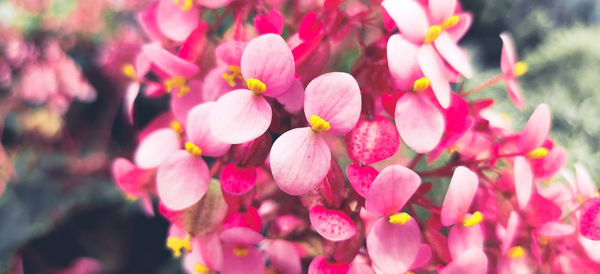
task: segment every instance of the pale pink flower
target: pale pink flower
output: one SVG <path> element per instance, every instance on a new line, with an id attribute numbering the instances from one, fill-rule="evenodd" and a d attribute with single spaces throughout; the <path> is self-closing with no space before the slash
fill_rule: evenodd
<path id="1" fill-rule="evenodd" d="M 525 104 L 521 92 L 521 90 L 516 78 L 527 72 L 527 65 L 522 62 L 517 62 L 517 55 L 513 40 L 509 33 L 504 32 L 499 35 L 503 43 L 501 57 L 501 69 L 503 73 L 508 93 L 510 99 L 517 108 L 521 110 L 525 107 Z"/>

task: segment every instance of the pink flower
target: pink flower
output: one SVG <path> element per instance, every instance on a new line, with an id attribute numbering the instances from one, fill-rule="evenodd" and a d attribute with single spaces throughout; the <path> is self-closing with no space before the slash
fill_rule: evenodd
<path id="1" fill-rule="evenodd" d="M 517 62 L 517 55 L 513 40 L 509 33 L 504 32 L 499 35 L 503 42 L 501 57 L 501 69 L 503 73 L 509 97 L 513 103 L 518 109 L 522 110 L 525 106 L 520 87 L 516 79 L 518 77 L 527 72 L 527 65 L 522 62 Z"/>
<path id="2" fill-rule="evenodd" d="M 266 269 L 265 264 L 265 258 L 259 249 L 255 245 L 264 240 L 264 237 L 252 229 L 244 227 L 234 227 L 224 231 L 219 235 L 224 244 L 223 251 L 223 264 L 221 272 L 224 273 L 258 273 L 265 273 Z"/>
<path id="3" fill-rule="evenodd" d="M 581 211 L 580 222 L 580 230 L 582 235 L 587 238 L 593 240 L 600 240 L 600 198 L 594 198 L 587 201 L 584 205 Z"/>
<path id="4" fill-rule="evenodd" d="M 333 72 L 319 76 L 309 83 L 306 89 L 304 107 L 305 117 L 310 122 L 310 127 L 292 129 L 279 137 L 272 146 L 270 157 L 271 170 L 276 183 L 285 192 L 292 195 L 298 195 L 308 192 L 319 184 L 326 175 L 330 167 L 331 155 L 330 150 L 322 135 L 326 132 L 336 135 L 343 135 L 350 131 L 355 125 L 359 119 L 361 103 L 360 98 L 360 91 L 358 85 L 352 76 L 345 73 Z"/>
<path id="5" fill-rule="evenodd" d="M 220 97 L 217 101 L 216 106 L 210 114 L 210 128 L 215 137 L 224 142 L 232 144 L 244 143 L 256 138 L 267 130 L 271 122 L 272 111 L 271 107 L 264 96 L 275 97 L 283 95 L 290 87 L 294 78 L 294 63 L 291 51 L 280 36 L 273 34 L 266 34 L 256 38 L 249 42 L 244 51 L 241 60 L 241 73 L 249 89 L 240 89 L 232 91 Z"/>

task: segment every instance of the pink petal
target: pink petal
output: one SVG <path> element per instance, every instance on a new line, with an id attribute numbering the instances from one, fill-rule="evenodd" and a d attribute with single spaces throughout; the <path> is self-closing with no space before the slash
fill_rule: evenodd
<path id="1" fill-rule="evenodd" d="M 431 247 L 427 244 L 419 244 L 419 249 L 414 261 L 410 268 L 411 269 L 417 269 L 422 267 L 426 265 L 431 260 L 432 256 L 432 251 Z"/>
<path id="2" fill-rule="evenodd" d="M 153 41 L 162 41 L 163 36 L 157 24 L 157 11 L 160 1 L 156 1 L 151 4 L 146 10 L 137 14 L 137 20 L 140 26 L 148 38 Z"/>
<path id="3" fill-rule="evenodd" d="M 256 167 L 251 166 L 247 167 L 239 167 L 236 163 L 232 162 L 225 167 L 222 171 L 220 176 L 222 189 L 225 192 L 232 195 L 242 195 L 246 193 L 252 189 L 256 183 L 257 177 L 256 171 Z"/>
<path id="4" fill-rule="evenodd" d="M 310 219 L 311 223 L 317 232 L 323 237 L 332 241 L 341 241 L 346 240 L 354 236 L 357 232 L 356 228 L 352 220 L 343 212 L 339 210 L 335 210 L 327 209 L 319 205 L 314 207 L 310 211 Z"/>
<path id="5" fill-rule="evenodd" d="M 600 262 L 600 241 L 596 241 L 586 238 L 579 234 L 578 239 L 579 241 L 587 255 L 590 259 L 596 262 Z"/>
<path id="6" fill-rule="evenodd" d="M 505 233 L 504 234 L 501 238 L 501 254 L 505 254 L 512 245 L 518 229 L 520 221 L 519 216 L 515 211 L 511 211 L 508 221 Z"/>
<path id="7" fill-rule="evenodd" d="M 466 227 L 462 225 L 456 225 L 451 228 L 448 237 L 448 249 L 453 259 L 457 259 L 462 254 L 466 251 L 473 248 L 482 250 L 484 241 L 481 225 L 478 224 L 470 227 Z"/>
<path id="8" fill-rule="evenodd" d="M 425 97 L 413 94 L 406 94 L 399 99 L 396 105 L 395 116 L 395 120 L 396 126 L 403 141 L 412 149 L 419 153 L 426 153 L 434 149 L 439 143 L 444 132 L 445 126 L 444 116 L 438 108 Z"/>
<path id="9" fill-rule="evenodd" d="M 300 195 L 305 193 L 316 187 L 325 177 L 330 167 L 331 155 L 328 145 L 320 135 L 313 132 L 311 128 L 297 128 L 289 131 L 280 136 L 274 143 L 271 150 L 270 159 L 270 164 L 274 179 L 281 190 L 291 195 Z"/>
<path id="10" fill-rule="evenodd" d="M 403 208 L 405 204 L 419 187 L 421 183 L 420 177 L 413 171 L 401 165 L 390 165 L 381 171 L 370 187 L 365 203 L 365 208 L 369 211 L 384 216 L 389 216 L 394 214 Z"/>
<path id="11" fill-rule="evenodd" d="M 138 146 L 133 157 L 135 163 L 141 168 L 149 169 L 158 167 L 162 162 L 174 152 L 180 149 L 181 143 L 180 145 L 179 137 L 175 131 L 170 128 L 163 128 L 154 131 L 146 136 L 144 138 Z"/>
<path id="12" fill-rule="evenodd" d="M 477 174 L 465 167 L 459 165 L 455 170 L 449 185 L 449 187 L 442 206 L 441 213 L 441 221 L 444 226 L 447 226 L 461 222 L 467 213 L 470 207 L 478 186 L 479 181 Z"/>
<path id="13" fill-rule="evenodd" d="M 264 238 L 262 235 L 250 228 L 244 227 L 235 227 L 224 230 L 219 236 L 222 241 L 226 243 L 232 243 L 242 245 L 251 245 L 256 244 L 264 240 Z"/>
<path id="14" fill-rule="evenodd" d="M 293 274 L 300 274 L 302 270 L 300 256 L 294 244 L 284 240 L 273 240 L 269 242 L 266 248 L 266 253 L 270 263 L 280 272 L 284 273 Z"/>
<path id="15" fill-rule="evenodd" d="M 581 210 L 581 215 L 579 219 L 580 229 L 581 234 L 585 237 L 592 240 L 600 240 L 600 198 L 593 198 L 586 202 Z"/>
<path id="16" fill-rule="evenodd" d="M 127 87 L 125 93 L 123 107 L 124 107 L 124 111 L 129 122 L 131 125 L 133 122 L 133 115 L 135 99 L 136 99 L 139 93 L 140 89 L 140 84 L 137 82 L 131 82 Z"/>
<path id="17" fill-rule="evenodd" d="M 529 163 L 524 156 L 516 156 L 514 162 L 514 173 L 515 191 L 517 198 L 518 203 L 520 208 L 522 209 L 526 207 L 531 197 L 533 189 L 533 176 L 531 167 Z"/>
<path id="18" fill-rule="evenodd" d="M 402 225 L 390 224 L 386 218 L 379 218 L 373 225 L 366 238 L 367 250 L 374 265 L 375 265 L 385 273 L 405 273 L 413 263 L 418 253 L 421 240 L 421 236 L 419 228 L 415 220 L 411 218 L 409 221 Z"/>
<path id="19" fill-rule="evenodd" d="M 250 41 L 246 47 L 242 56 L 241 63 L 242 76 L 246 79 L 254 78 L 259 80 L 265 84 L 266 88 L 264 95 L 272 97 L 277 97 L 287 92 L 291 85 L 295 75 L 295 67 L 294 58 L 290 49 L 285 42 L 280 36 L 273 34 L 264 34 Z"/>
<path id="20" fill-rule="evenodd" d="M 348 273 L 349 269 L 349 264 L 345 262 L 336 262 L 338 263 L 329 262 L 325 257 L 321 256 L 316 256 L 311 262 L 308 269 L 308 274 L 344 274 Z"/>
<path id="21" fill-rule="evenodd" d="M 209 267 L 214 270 L 220 270 L 223 264 L 223 253 L 222 246 L 220 242 L 218 237 L 214 234 L 210 234 L 200 238 L 194 238 L 192 241 L 192 251 L 185 256 L 183 260 L 183 265 L 186 270 L 191 273 L 194 273 L 196 264 L 200 263 L 204 265 Z"/>
<path id="22" fill-rule="evenodd" d="M 163 35 L 177 42 L 183 42 L 198 25 L 200 21 L 200 14 L 197 8 L 194 7 L 187 11 L 183 11 L 180 4 L 175 4 L 173 0 L 160 0 L 157 10 L 157 24 Z"/>
<path id="23" fill-rule="evenodd" d="M 459 257 L 455 259 L 451 262 L 438 273 L 443 274 L 460 274 L 464 273 L 475 274 L 483 274 L 487 272 L 488 266 L 487 267 L 488 261 L 486 254 L 482 250 L 477 248 L 473 248 L 466 251 L 462 253 Z"/>
<path id="24" fill-rule="evenodd" d="M 533 113 L 529 119 L 527 123 L 521 132 L 518 141 L 517 145 L 521 153 L 527 153 L 542 146 L 548 135 L 551 127 L 551 117 L 550 110 L 546 104 L 540 104 Z"/>
<path id="25" fill-rule="evenodd" d="M 267 15 L 264 15 L 260 13 L 255 16 L 254 21 L 254 25 L 256 29 L 259 34 L 272 33 L 277 34 L 281 34 L 284 26 L 283 17 L 280 12 L 276 9 L 271 9 Z"/>
<path id="26" fill-rule="evenodd" d="M 395 34 L 390 37 L 387 44 L 387 57 L 389 70 L 394 82 L 394 88 L 403 91 L 410 91 L 412 88 L 413 82 L 422 75 L 417 60 L 418 46 L 414 44 L 399 34 Z"/>
<path id="27" fill-rule="evenodd" d="M 350 268 L 347 273 L 348 274 L 374 274 L 376 273 L 373 269 L 372 267 L 365 263 L 357 263 L 355 260 L 350 266 Z"/>
<path id="28" fill-rule="evenodd" d="M 354 164 L 349 164 L 346 169 L 346 174 L 351 185 L 358 194 L 366 198 L 371 185 L 379 173 L 377 170 L 372 167 L 368 166 L 361 167 Z"/>
<path id="29" fill-rule="evenodd" d="M 565 237 L 575 232 L 576 228 L 572 225 L 564 223 L 551 221 L 552 222 L 547 222 L 542 225 L 537 231 L 538 234 L 541 235 L 549 237 Z"/>
<path id="30" fill-rule="evenodd" d="M 215 52 L 216 57 L 220 60 L 222 60 L 225 64 L 229 65 L 233 65 L 240 66 L 243 52 L 247 44 L 246 42 L 236 41 L 229 41 L 223 43 L 216 47 Z"/>
<path id="31" fill-rule="evenodd" d="M 236 89 L 246 89 L 245 83 L 239 80 L 235 80 L 235 86 L 231 87 L 227 81 L 223 78 L 223 74 L 227 73 L 227 74 L 231 73 L 229 67 L 225 66 L 218 66 L 208 72 L 205 77 L 202 88 L 202 97 L 204 101 L 217 101 L 220 97 L 226 93 Z"/>
<path id="32" fill-rule="evenodd" d="M 171 95 L 171 109 L 174 115 L 176 120 L 185 123 L 187 119 L 189 111 L 195 106 L 203 102 L 202 95 L 202 88 L 203 82 L 196 80 L 191 80 L 188 84 L 190 88 L 189 92 L 183 96 L 179 97 L 176 93 Z"/>
<path id="33" fill-rule="evenodd" d="M 397 0 L 386 0 L 381 4 L 385 9 L 389 15 L 395 22 L 401 33 L 403 35 L 415 43 L 423 43 L 429 27 L 428 17 L 426 12 L 420 4 L 415 1 L 411 0 L 395 1 Z"/>
<path id="34" fill-rule="evenodd" d="M 459 47 L 449 34 L 443 31 L 439 36 L 434 42 L 435 46 L 439 53 L 450 65 L 454 69 L 468 79 L 472 77 L 472 71 L 470 63 L 467 55 L 463 49 Z"/>
<path id="35" fill-rule="evenodd" d="M 577 188 L 577 192 L 583 197 L 581 198 L 588 199 L 594 197 L 598 191 L 590 175 L 585 167 L 578 163 L 575 166 L 576 179 L 575 180 Z"/>
<path id="36" fill-rule="evenodd" d="M 186 122 L 186 133 L 188 137 L 188 140 L 197 146 L 202 150 L 202 155 L 213 157 L 219 157 L 225 154 L 231 146 L 230 144 L 224 143 L 215 138 L 212 133 L 209 126 L 209 117 L 215 107 L 217 107 L 216 103 L 212 102 L 208 102 L 196 106 L 189 111 Z"/>
<path id="37" fill-rule="evenodd" d="M 220 273 L 235 274 L 257 274 L 266 273 L 265 260 L 264 256 L 259 249 L 253 246 L 249 246 L 243 247 L 248 249 L 248 254 L 240 257 L 236 256 L 233 252 L 234 248 L 239 248 L 238 246 L 231 244 L 226 244 L 223 250 L 223 265 L 222 269 Z"/>
<path id="38" fill-rule="evenodd" d="M 118 158 L 113 161 L 111 167 L 111 171 L 114 178 L 120 189 L 124 192 L 128 194 L 136 196 L 140 196 L 144 195 L 148 191 L 143 188 L 144 185 L 152 180 L 152 173 L 148 170 L 139 168 L 128 160 L 123 158 Z"/>
<path id="39" fill-rule="evenodd" d="M 450 103 L 450 96 L 451 90 L 448 78 L 447 78 L 443 61 L 435 50 L 432 45 L 422 45 L 418 52 L 418 59 L 419 65 L 424 74 L 430 81 L 432 89 L 441 106 L 444 108 L 448 107 Z"/>
<path id="40" fill-rule="evenodd" d="M 305 95 L 304 88 L 299 78 L 295 78 L 289 90 L 281 96 L 277 97 L 277 101 L 284 105 L 285 110 L 291 113 L 299 112 L 302 108 L 304 103 L 304 97 Z"/>
<path id="41" fill-rule="evenodd" d="M 208 167 L 202 158 L 193 156 L 183 149 L 174 153 L 162 163 L 157 172 L 157 191 L 162 203 L 168 208 L 172 210 L 181 210 L 193 205 L 203 197 L 209 186 L 210 182 L 209 171 Z"/>
<path id="42" fill-rule="evenodd" d="M 530 159 L 534 173 L 534 177 L 542 179 L 550 178 L 556 174 L 561 169 L 566 165 L 568 156 L 568 152 L 562 147 L 554 146 L 544 158 L 540 159 Z"/>
<path id="43" fill-rule="evenodd" d="M 271 122 L 272 114 L 270 105 L 263 96 L 257 96 L 249 90 L 245 89 L 238 89 L 230 92 L 220 97 L 217 101 L 210 114 L 210 127 L 213 134 L 217 139 L 223 142 L 233 144 L 241 144 L 252 140 L 263 134 L 268 128 Z"/>
<path id="44" fill-rule="evenodd" d="M 457 0 L 430 0 L 428 5 L 429 9 L 429 14 L 433 25 L 434 24 L 440 24 L 446 19 L 454 15 L 456 8 L 457 4 Z"/>
<path id="45" fill-rule="evenodd" d="M 190 77 L 196 74 L 199 70 L 198 66 L 183 59 L 177 56 L 162 48 L 157 44 L 147 44 L 142 47 L 143 52 L 153 64 L 159 68 L 164 72 L 170 76 L 177 76 Z M 161 0 L 164 1 L 171 2 L 173 1 L 167 0 Z"/>
<path id="46" fill-rule="evenodd" d="M 504 32 L 499 35 L 503 43 L 501 54 L 501 69 L 505 75 L 512 75 L 514 67 L 517 61 L 517 55 L 514 43 L 512 38 L 509 33 Z"/>
<path id="47" fill-rule="evenodd" d="M 331 72 L 322 75 L 312 80 L 307 86 L 305 91 L 304 112 L 307 120 L 310 120 L 312 115 L 316 115 L 329 122 L 331 129 L 326 132 L 336 135 L 341 135 L 345 134 L 355 126 L 359 118 L 361 109 L 361 99 L 360 90 L 357 82 L 350 74 L 339 72 Z"/>
<path id="48" fill-rule="evenodd" d="M 389 158 L 398 150 L 399 144 L 399 135 L 394 123 L 384 116 L 376 116 L 372 121 L 363 120 L 359 120 L 355 127 L 345 136 L 346 149 L 351 159 L 356 163 L 367 165 L 376 162 Z"/>
<path id="49" fill-rule="evenodd" d="M 196 2 L 197 4 L 208 8 L 215 9 L 223 7 L 228 5 L 234 0 L 197 0 Z"/>
<path id="50" fill-rule="evenodd" d="M 505 82 L 507 89 L 508 95 L 510 99 L 513 103 L 519 110 L 523 110 L 525 108 L 525 104 L 521 91 L 521 89 L 517 80 L 517 79 L 512 76 L 505 76 Z"/>
<path id="51" fill-rule="evenodd" d="M 460 19 L 459 20 L 458 24 L 453 27 L 449 29 L 445 30 L 451 36 L 453 40 L 457 42 L 466 34 L 469 29 L 471 25 L 473 20 L 473 16 L 471 13 L 467 12 L 462 12 L 458 14 Z"/>

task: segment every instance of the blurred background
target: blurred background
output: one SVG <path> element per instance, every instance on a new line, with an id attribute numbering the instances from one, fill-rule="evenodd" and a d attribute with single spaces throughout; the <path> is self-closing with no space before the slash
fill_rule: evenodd
<path id="1" fill-rule="evenodd" d="M 114 273 L 180 273 L 180 265 L 164 247 L 168 224 L 163 218 L 143 215 L 136 202 L 127 201 L 113 183 L 109 169 L 111 160 L 117 157 L 130 158 L 135 145 L 135 134 L 158 113 L 168 108 L 167 100 L 140 98 L 133 127 L 125 121 L 121 108 L 125 79 L 121 73 L 121 66 L 131 61 L 143 40 L 133 14 L 145 7 L 151 0 L 128 1 L 124 0 L 85 1 L 65 0 L 0 0 L 0 130 L 3 150 L 0 154 L 0 182 L 8 181 L 0 200 L 0 273 L 5 273 L 16 260 L 22 260 L 26 273 L 81 273 L 85 267 L 92 268 L 99 261 L 106 272 Z M 465 83 L 466 88 L 473 87 L 500 73 L 499 64 L 501 44 L 499 33 L 507 30 L 513 35 L 520 58 L 529 64 L 529 71 L 520 80 L 527 106 L 521 113 L 509 102 L 503 83 L 497 84 L 477 95 L 498 99 L 494 109 L 511 117 L 514 130 L 520 130 L 535 107 L 541 103 L 547 103 L 553 111 L 552 137 L 569 151 L 569 169 L 578 161 L 586 167 L 597 182 L 600 178 L 600 66 L 600 3 L 596 0 L 498 0 L 494 1 L 464 0 L 463 7 L 474 14 L 473 26 L 462 43 L 468 50 L 476 72 L 472 80 Z M 61 80 L 41 98 L 25 92 L 24 82 L 42 83 L 32 88 L 43 90 L 49 85 L 44 80 L 50 70 Z M 27 104 L 18 104 L 19 99 L 27 99 Z M 96 259 L 80 261 L 81 256 Z"/>

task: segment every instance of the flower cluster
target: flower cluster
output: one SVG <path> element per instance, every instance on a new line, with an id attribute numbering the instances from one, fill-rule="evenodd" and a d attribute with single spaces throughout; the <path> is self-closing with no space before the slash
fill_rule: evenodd
<path id="1" fill-rule="evenodd" d="M 170 110 L 156 117 L 140 133 L 132 160 L 117 158 L 111 166 L 115 180 L 128 199 L 138 200 L 147 214 L 159 213 L 172 223 L 165 244 L 189 273 L 301 273 L 380 273 L 438 272 L 442 273 L 591 272 L 600 268 L 600 201 L 596 187 L 583 167 L 577 165 L 575 177 L 564 169 L 568 153 L 550 138 L 551 114 L 547 105 L 539 104 L 522 130 L 514 132 L 502 117 L 490 109 L 494 99 L 473 99 L 472 94 L 503 80 L 510 99 L 519 110 L 526 106 L 516 78 L 527 72 L 527 65 L 519 61 L 510 35 L 503 32 L 497 42 L 503 45 L 500 61 L 502 74 L 473 89 L 463 90 L 464 84 L 473 74 L 467 52 L 458 44 L 474 19 L 456 0 L 418 0 L 352 1 L 249 1 L 157 0 L 136 17 L 148 40 L 121 70 L 129 82 L 123 102 L 127 119 L 133 123 L 137 96 L 170 97 Z M 335 72 L 346 52 L 359 50 L 351 73 Z M 154 197 L 159 199 L 158 211 L 151 204 Z M 432 193 L 444 193 L 438 202 Z"/>

